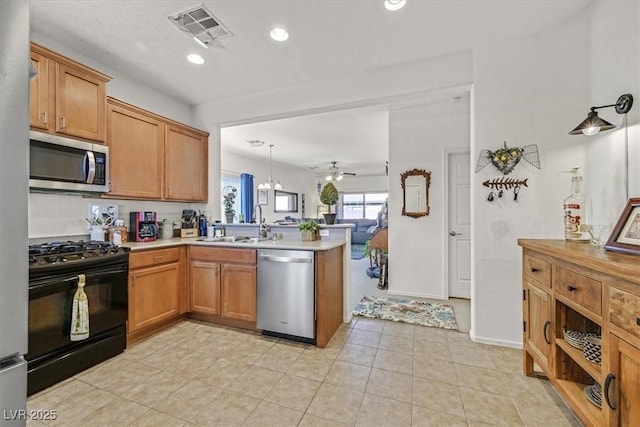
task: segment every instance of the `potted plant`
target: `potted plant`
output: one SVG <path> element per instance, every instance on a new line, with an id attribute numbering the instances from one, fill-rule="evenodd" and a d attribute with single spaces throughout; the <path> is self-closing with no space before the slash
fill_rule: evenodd
<path id="1" fill-rule="evenodd" d="M 298 224 L 298 227 L 301 232 L 302 237 L 302 241 L 312 241 L 316 240 L 317 236 L 318 224 L 313 220 L 308 220 Z"/>
<path id="2" fill-rule="evenodd" d="M 324 213 L 325 221 L 329 226 L 335 223 L 336 214 L 331 212 L 331 206 L 336 204 L 339 199 L 339 194 L 337 189 L 333 183 L 329 182 L 323 188 L 320 195 L 320 199 L 323 204 L 327 205 L 329 209 L 329 213 L 325 214 Z"/>
<path id="3" fill-rule="evenodd" d="M 223 190 L 223 201 L 224 211 L 226 219 L 226 223 L 233 223 L 235 212 L 234 206 L 235 200 L 237 193 L 237 189 L 232 186 L 226 186 Z"/>

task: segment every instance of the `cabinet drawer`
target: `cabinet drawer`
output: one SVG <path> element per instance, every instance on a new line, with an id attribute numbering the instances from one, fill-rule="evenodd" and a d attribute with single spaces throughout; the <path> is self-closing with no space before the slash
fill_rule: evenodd
<path id="1" fill-rule="evenodd" d="M 602 315 L 602 284 L 598 281 L 566 269 L 560 267 L 556 267 L 555 274 L 555 286 L 556 293 L 564 296 L 594 313 L 598 315 Z"/>
<path id="2" fill-rule="evenodd" d="M 639 338 L 640 338 L 640 297 L 612 287 L 609 290 L 609 319 L 611 323 Z"/>
<path id="3" fill-rule="evenodd" d="M 547 262 L 534 257 L 530 255 L 525 254 L 523 260 L 523 274 L 535 280 L 539 283 L 549 288 L 551 287 L 551 265 Z"/>
<path id="4" fill-rule="evenodd" d="M 190 249 L 190 259 L 195 260 L 214 261 L 223 263 L 256 264 L 256 250 L 250 249 L 239 249 L 215 247 L 191 246 Z"/>
<path id="5" fill-rule="evenodd" d="M 153 265 L 157 265 L 166 263 L 179 261 L 180 257 L 180 248 L 175 247 L 164 249 L 152 250 L 140 252 L 131 252 L 129 260 L 129 268 L 133 269 Z"/>

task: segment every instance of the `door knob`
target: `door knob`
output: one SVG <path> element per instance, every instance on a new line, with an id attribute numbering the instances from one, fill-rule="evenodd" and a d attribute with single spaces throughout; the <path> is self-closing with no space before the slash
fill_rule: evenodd
<path id="1" fill-rule="evenodd" d="M 464 233 L 459 233 L 454 230 L 453 230 L 449 232 L 450 236 L 456 236 L 461 235 Z"/>

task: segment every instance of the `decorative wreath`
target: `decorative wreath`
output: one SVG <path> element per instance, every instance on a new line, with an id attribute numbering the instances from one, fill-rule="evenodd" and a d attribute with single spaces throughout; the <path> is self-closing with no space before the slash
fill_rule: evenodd
<path id="1" fill-rule="evenodd" d="M 506 141 L 504 148 L 499 149 L 495 152 L 491 152 L 491 161 L 494 166 L 499 170 L 505 174 L 509 174 L 512 170 L 518 163 L 522 157 L 523 152 L 523 148 L 519 147 L 506 148 Z"/>

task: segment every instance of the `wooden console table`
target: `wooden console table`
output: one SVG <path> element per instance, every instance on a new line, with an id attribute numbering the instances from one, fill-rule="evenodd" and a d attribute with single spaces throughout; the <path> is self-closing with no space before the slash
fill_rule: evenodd
<path id="1" fill-rule="evenodd" d="M 539 240 L 521 239 L 517 242 L 523 249 L 522 271 L 523 283 L 523 368 L 526 375 L 544 374 L 586 426 L 638 426 L 640 422 L 640 257 L 612 252 L 584 243 L 573 243 L 560 240 Z M 583 351 L 571 345 L 564 337 L 564 329 L 583 332 L 593 332 L 601 337 L 601 363 L 593 363 L 583 356 Z M 587 399 L 588 388 L 596 382 L 601 386 L 601 407 Z M 537 364 L 542 373 L 534 370 Z"/>
<path id="2" fill-rule="evenodd" d="M 370 242 L 370 266 L 373 266 L 372 256 L 371 254 L 375 249 L 375 255 L 376 263 L 380 269 L 380 273 L 378 287 L 380 289 L 385 289 L 387 285 L 386 279 L 387 277 L 387 256 L 381 252 L 388 249 L 388 228 L 383 228 L 376 231 Z"/>

